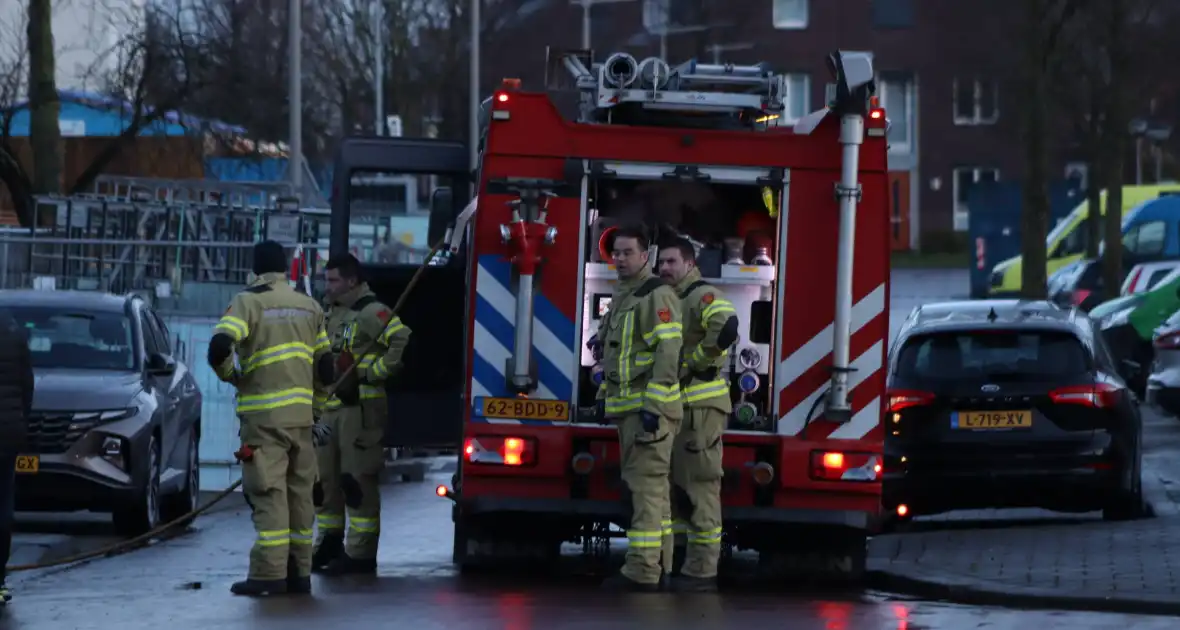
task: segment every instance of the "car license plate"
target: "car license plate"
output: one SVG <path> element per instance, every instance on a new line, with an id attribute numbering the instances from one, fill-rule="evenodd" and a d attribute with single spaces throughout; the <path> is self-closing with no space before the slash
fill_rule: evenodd
<path id="1" fill-rule="evenodd" d="M 1032 424 L 1031 411 L 964 411 L 951 414 L 951 426 L 956 429 L 979 430 L 994 430 L 1024 428 L 1030 428 Z"/>
<path id="2" fill-rule="evenodd" d="M 19 474 L 35 474 L 39 472 L 39 456 L 35 455 L 18 455 L 16 461 L 15 468 L 15 472 Z"/>
<path id="3" fill-rule="evenodd" d="M 563 401 L 507 398 L 480 397 L 475 400 L 475 414 L 487 418 L 526 420 L 555 421 L 569 421 L 570 404 Z"/>

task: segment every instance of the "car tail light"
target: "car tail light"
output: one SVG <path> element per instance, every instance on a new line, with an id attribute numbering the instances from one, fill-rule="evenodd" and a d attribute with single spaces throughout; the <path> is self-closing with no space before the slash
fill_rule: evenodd
<path id="1" fill-rule="evenodd" d="M 1090 290 L 1080 289 L 1072 291 L 1072 303 L 1076 306 L 1080 306 L 1092 293 Z"/>
<path id="2" fill-rule="evenodd" d="M 882 471 L 880 456 L 872 453 L 840 452 L 836 451 L 813 451 L 811 455 L 811 477 L 818 480 L 841 481 L 877 481 Z"/>
<path id="3" fill-rule="evenodd" d="M 1116 386 L 1106 383 L 1099 383 L 1094 385 L 1068 386 L 1052 390 L 1049 394 L 1050 399 L 1056 404 L 1074 404 L 1096 408 L 1114 408 L 1121 399 L 1122 389 Z"/>
<path id="4" fill-rule="evenodd" d="M 1153 347 L 1160 349 L 1175 349 L 1180 348 L 1180 332 L 1174 332 L 1159 336 L 1153 340 Z"/>
<path id="5" fill-rule="evenodd" d="M 888 412 L 896 412 L 906 408 L 920 406 L 930 405 L 934 401 L 935 397 L 933 393 L 915 390 L 893 389 L 888 392 L 889 407 Z"/>
<path id="6" fill-rule="evenodd" d="M 522 466 L 535 464 L 536 450 L 535 442 L 532 438 L 505 436 L 478 436 L 467 440 L 464 449 L 465 458 L 470 463 L 510 466 Z"/>

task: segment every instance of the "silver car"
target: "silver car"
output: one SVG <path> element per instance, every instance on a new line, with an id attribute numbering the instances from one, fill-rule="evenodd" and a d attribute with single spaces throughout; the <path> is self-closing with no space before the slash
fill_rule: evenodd
<path id="1" fill-rule="evenodd" d="M 1146 400 L 1151 406 L 1173 415 L 1180 415 L 1180 312 L 1179 310 L 1154 331 L 1153 340 L 1154 360 L 1147 381 Z"/>

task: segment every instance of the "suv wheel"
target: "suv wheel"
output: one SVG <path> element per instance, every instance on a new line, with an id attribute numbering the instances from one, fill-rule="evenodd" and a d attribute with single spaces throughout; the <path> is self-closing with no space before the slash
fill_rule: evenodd
<path id="1" fill-rule="evenodd" d="M 113 514 L 114 527 L 119 535 L 132 537 L 142 535 L 156 528 L 160 523 L 160 448 L 157 438 L 153 435 L 149 440 L 148 446 L 144 455 L 147 462 L 143 484 L 126 504 L 117 507 Z"/>
<path id="2" fill-rule="evenodd" d="M 1146 512 L 1142 490 L 1140 457 L 1138 454 L 1128 473 L 1129 479 L 1124 487 L 1116 491 L 1102 511 L 1103 520 L 1110 521 L 1132 520 L 1143 517 Z"/>
<path id="3" fill-rule="evenodd" d="M 200 475 L 199 436 L 195 426 L 190 434 L 187 452 L 187 461 L 184 485 L 180 492 L 164 497 L 162 502 L 161 521 L 165 523 L 170 523 L 189 515 L 199 507 L 200 491 Z M 192 522 L 193 518 L 189 517 L 176 524 L 181 527 L 186 527 Z"/>

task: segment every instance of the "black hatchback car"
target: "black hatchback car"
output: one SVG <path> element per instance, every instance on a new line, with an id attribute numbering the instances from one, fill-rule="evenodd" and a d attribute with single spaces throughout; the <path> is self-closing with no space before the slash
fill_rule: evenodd
<path id="1" fill-rule="evenodd" d="M 1141 513 L 1141 421 L 1138 408 L 1089 318 L 1075 309 L 1066 310 L 1044 301 L 995 300 L 929 304 L 916 308 L 904 322 L 891 349 L 883 493 L 886 512 L 904 518 L 961 509 L 1037 507 L 1066 512 L 1101 511 L 1106 519 L 1134 518 Z"/>

